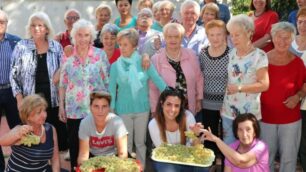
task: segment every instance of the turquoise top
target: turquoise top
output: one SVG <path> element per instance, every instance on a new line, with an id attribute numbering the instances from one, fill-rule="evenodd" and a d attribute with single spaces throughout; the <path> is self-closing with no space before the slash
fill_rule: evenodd
<path id="1" fill-rule="evenodd" d="M 111 103 L 111 107 L 115 112 L 116 114 L 120 115 L 137 113 L 148 112 L 150 111 L 149 94 L 149 89 L 148 82 L 150 78 L 161 92 L 166 88 L 166 84 L 157 72 L 153 64 L 150 64 L 149 70 L 143 70 L 141 63 L 141 57 L 136 50 L 130 57 L 120 57 L 116 62 L 112 64 L 110 74 L 110 78 L 109 89 L 112 99 Z"/>
<path id="2" fill-rule="evenodd" d="M 119 31 L 120 31 L 131 28 L 135 28 L 137 24 L 137 17 L 133 16 L 130 22 L 130 23 L 123 27 L 120 27 L 120 22 L 121 18 L 119 16 L 114 22 L 114 24 L 118 26 L 119 27 Z"/>
<path id="3" fill-rule="evenodd" d="M 153 29 L 160 32 L 163 32 L 163 26 L 159 23 L 155 21 L 151 27 L 151 29 Z"/>

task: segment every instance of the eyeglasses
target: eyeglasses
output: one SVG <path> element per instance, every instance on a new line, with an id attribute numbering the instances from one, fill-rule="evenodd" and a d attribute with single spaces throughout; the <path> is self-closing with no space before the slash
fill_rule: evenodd
<path id="1" fill-rule="evenodd" d="M 0 21 L 0 24 L 3 25 L 7 23 L 9 21 L 3 20 L 5 21 Z"/>
<path id="2" fill-rule="evenodd" d="M 66 19 L 72 21 L 70 20 L 75 20 L 75 21 L 79 19 L 81 17 L 75 16 L 67 16 Z"/>
<path id="3" fill-rule="evenodd" d="M 306 20 L 298 20 L 297 23 L 299 25 L 306 24 Z"/>

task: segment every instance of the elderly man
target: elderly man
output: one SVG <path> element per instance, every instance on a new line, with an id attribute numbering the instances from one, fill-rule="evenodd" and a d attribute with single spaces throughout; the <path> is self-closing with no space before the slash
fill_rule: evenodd
<path id="1" fill-rule="evenodd" d="M 137 24 L 137 28 L 139 33 L 138 50 L 141 55 L 143 55 L 145 53 L 149 55 L 149 57 L 150 57 L 155 54 L 156 51 L 161 47 L 162 37 L 162 33 L 155 30 L 151 29 L 151 27 L 153 23 L 153 15 L 152 11 L 148 8 L 145 8 L 141 10 L 140 11 L 138 14 Z"/>
<path id="2" fill-rule="evenodd" d="M 200 13 L 200 8 L 199 4 L 195 1 L 191 0 L 187 0 L 182 3 L 180 11 L 182 20 L 182 24 L 185 30 L 185 32 L 184 36 L 182 40 L 182 45 L 184 48 L 188 48 L 193 49 L 197 56 L 198 55 L 200 54 L 202 48 L 208 46 L 209 42 L 206 35 L 205 30 L 203 27 L 197 25 L 196 23 L 199 17 Z"/>
<path id="3" fill-rule="evenodd" d="M 297 21 L 296 17 L 298 10 L 298 9 L 291 11 L 288 17 L 288 21 L 294 25 L 296 28 L 297 26 L 296 19 Z M 306 6 L 306 0 L 296 0 L 297 5 L 299 9 Z"/>
<path id="4" fill-rule="evenodd" d="M 16 100 L 13 95 L 9 79 L 10 68 L 12 55 L 12 52 L 16 44 L 20 39 L 19 37 L 6 33 L 8 18 L 7 14 L 4 11 L 0 10 L 0 117 L 3 111 L 6 115 L 7 121 L 10 128 L 12 128 L 16 125 L 20 123 L 20 121 L 17 108 L 17 104 Z M 5 167 L 3 154 L 0 146 L 0 171 L 4 171 Z"/>

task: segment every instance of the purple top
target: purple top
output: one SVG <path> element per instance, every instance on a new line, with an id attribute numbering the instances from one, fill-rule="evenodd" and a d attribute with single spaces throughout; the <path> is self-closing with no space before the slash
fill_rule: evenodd
<path id="1" fill-rule="evenodd" d="M 225 166 L 229 166 L 231 168 L 232 172 L 269 172 L 269 154 L 268 147 L 263 141 L 256 139 L 254 139 L 254 140 L 249 151 L 255 153 L 257 161 L 257 163 L 250 167 L 246 168 L 241 168 L 237 167 L 230 162 L 226 157 L 225 161 Z M 238 140 L 233 143 L 229 146 L 235 150 L 237 149 L 240 143 L 240 141 Z"/>

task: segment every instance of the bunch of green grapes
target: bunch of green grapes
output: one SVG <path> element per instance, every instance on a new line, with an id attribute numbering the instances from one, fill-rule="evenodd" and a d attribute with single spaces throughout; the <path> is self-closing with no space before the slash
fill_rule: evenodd
<path id="1" fill-rule="evenodd" d="M 213 151 L 209 149 L 203 148 L 203 145 L 200 144 L 195 146 L 190 147 L 183 145 L 178 145 L 164 144 L 159 147 L 154 149 L 153 153 L 153 157 L 158 160 L 171 161 L 184 163 L 195 164 L 205 165 L 210 164 L 214 161 L 214 156 L 215 158 Z"/>
<path id="2" fill-rule="evenodd" d="M 90 158 L 90 159 L 82 163 L 81 167 L 80 165 L 80 170 L 83 172 L 91 172 L 91 171 L 103 168 L 105 169 L 105 172 L 138 172 L 140 171 L 138 166 L 134 159 L 125 159 L 114 156 L 98 156 L 96 157 Z"/>
<path id="3" fill-rule="evenodd" d="M 38 145 L 40 142 L 40 137 L 33 134 L 33 133 L 29 133 L 31 134 L 28 134 L 21 138 L 20 143 L 26 146 L 31 147 L 33 145 Z"/>

